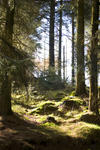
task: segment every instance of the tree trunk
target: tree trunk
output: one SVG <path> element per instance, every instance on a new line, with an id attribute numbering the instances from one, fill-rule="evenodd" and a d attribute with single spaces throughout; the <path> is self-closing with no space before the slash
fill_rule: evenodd
<path id="1" fill-rule="evenodd" d="M 97 35 L 98 28 L 99 12 L 99 0 L 93 0 L 92 3 L 92 15 L 91 19 L 92 31 L 91 49 L 90 50 L 90 85 L 89 100 L 89 110 L 94 112 L 97 113 L 98 113 L 98 82 L 97 75 L 98 77 L 97 64 L 97 53 L 98 37 L 98 33 Z"/>
<path id="2" fill-rule="evenodd" d="M 50 25 L 49 38 L 49 68 L 51 68 L 55 66 L 55 62 L 54 53 L 54 31 L 55 17 L 55 0 L 51 0 L 50 4 L 51 2 L 50 7 Z"/>
<path id="3" fill-rule="evenodd" d="M 8 78 L 7 74 L 6 72 L 3 76 L 3 78 L 1 82 L 3 83 L 0 83 L 0 115 L 8 115 L 12 113 L 11 108 L 11 84 Z"/>
<path id="4" fill-rule="evenodd" d="M 78 95 L 82 95 L 86 93 L 85 84 L 85 74 L 84 59 L 84 0 L 77 0 L 78 5 L 77 12 L 77 73 L 76 80 L 77 78 L 76 85 L 76 94 Z"/>
<path id="5" fill-rule="evenodd" d="M 13 57 L 12 54 L 12 52 L 11 47 L 8 47 L 5 42 L 6 40 L 11 46 L 12 44 L 13 31 L 14 19 L 14 13 L 15 9 L 13 5 L 13 9 L 11 11 L 10 8 L 9 1 L 6 1 L 5 7 L 6 11 L 6 18 L 5 31 L 3 35 L 3 39 L 5 40 L 2 40 L 1 47 L 1 52 L 4 57 L 3 60 L 5 65 L 9 65 L 7 64 L 9 63 L 7 59 L 4 58 L 6 57 Z M 7 71 L 3 71 L 5 72 L 0 76 L 2 76 L 2 80 L 0 82 L 1 82 L 0 85 L 0 91 L 1 89 L 0 96 L 0 115 L 7 115 L 12 113 L 11 106 L 11 83 L 10 79 L 9 74 Z"/>
<path id="6" fill-rule="evenodd" d="M 65 81 L 65 46 L 63 46 L 63 81 Z"/>
<path id="7" fill-rule="evenodd" d="M 74 58 L 75 60 L 74 56 L 74 52 L 75 54 L 74 49 L 75 48 L 74 44 L 75 46 L 74 41 L 74 30 L 75 26 L 74 19 L 74 10 L 72 13 L 72 85 L 76 84 L 75 83 L 75 65 Z"/>
<path id="8" fill-rule="evenodd" d="M 61 9 L 62 5 L 62 0 L 60 0 L 60 12 L 59 25 L 59 50 L 58 63 L 58 74 L 61 78 L 61 59 L 62 45 L 62 7 Z"/>

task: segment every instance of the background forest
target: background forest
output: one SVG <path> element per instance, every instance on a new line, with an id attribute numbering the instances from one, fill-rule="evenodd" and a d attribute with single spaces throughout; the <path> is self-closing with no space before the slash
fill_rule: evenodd
<path id="1" fill-rule="evenodd" d="M 58 149 L 69 150 L 73 149 L 100 150 L 100 142 L 99 138 L 100 132 L 100 118 L 99 114 L 100 110 L 100 98 L 99 79 L 100 57 L 99 51 L 100 47 L 99 16 L 99 7 L 100 3 L 99 0 L 24 0 L 0 0 L 0 146 L 1 150 L 12 150 L 16 144 L 15 150 L 41 150 Z M 11 137 L 10 142 L 8 139 Z"/>

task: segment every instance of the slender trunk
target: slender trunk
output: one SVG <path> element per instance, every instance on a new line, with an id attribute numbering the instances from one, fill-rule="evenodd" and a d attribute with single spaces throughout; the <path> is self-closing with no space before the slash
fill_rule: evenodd
<path id="1" fill-rule="evenodd" d="M 74 55 L 74 49 L 75 47 L 74 44 L 75 46 L 74 41 L 74 37 L 75 39 L 74 34 L 74 30 L 75 26 L 74 19 L 74 12 L 72 12 L 72 85 L 76 84 L 75 83 L 75 65 L 74 58 L 75 60 Z"/>
<path id="2" fill-rule="evenodd" d="M 91 49 L 90 50 L 90 63 L 91 61 L 90 68 L 90 85 L 89 100 L 89 110 L 94 112 L 97 113 L 98 113 L 98 81 L 97 77 L 98 73 L 97 68 L 97 52 L 98 38 L 97 32 L 98 30 L 99 11 L 99 0 L 93 0 L 92 3 L 92 15 L 91 19 L 92 31 Z"/>
<path id="3" fill-rule="evenodd" d="M 65 82 L 65 46 L 63 46 L 63 79 Z"/>
<path id="4" fill-rule="evenodd" d="M 55 66 L 55 62 L 54 53 L 54 31 L 55 17 L 55 0 L 51 0 L 50 11 L 50 25 L 49 38 L 49 68 L 51 68 Z"/>
<path id="5" fill-rule="evenodd" d="M 62 0 L 60 0 L 60 12 L 59 25 L 59 50 L 58 63 L 58 74 L 61 78 L 61 58 L 62 44 L 62 7 L 61 9 L 62 4 Z"/>
<path id="6" fill-rule="evenodd" d="M 78 95 L 82 95 L 86 93 L 85 84 L 85 74 L 84 59 L 84 0 L 77 0 L 78 4 L 77 13 L 77 75 L 76 79 L 77 77 L 76 90 L 76 94 Z"/>
<path id="7" fill-rule="evenodd" d="M 65 55 L 65 70 L 66 74 L 65 72 L 66 75 L 65 76 L 67 80 L 67 38 L 66 40 L 66 47 L 65 45 L 66 49 L 65 52 L 66 50 Z"/>

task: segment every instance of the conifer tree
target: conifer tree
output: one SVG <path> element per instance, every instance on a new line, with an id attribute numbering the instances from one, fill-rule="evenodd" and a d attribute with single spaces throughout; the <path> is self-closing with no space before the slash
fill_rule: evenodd
<path id="1" fill-rule="evenodd" d="M 54 32 L 55 18 L 55 0 L 51 0 L 50 5 L 50 25 L 49 29 L 50 27 L 49 32 L 49 68 L 56 66 L 55 65 L 55 60 L 54 56 L 55 58 L 54 53 Z"/>
<path id="2" fill-rule="evenodd" d="M 99 0 L 92 0 L 92 13 L 91 22 L 92 30 L 91 41 L 90 56 L 90 84 L 89 99 L 89 110 L 95 112 L 97 115 L 98 113 L 98 79 L 97 75 L 98 77 L 97 61 L 97 54 L 98 38 L 98 28 L 99 12 Z"/>
<path id="3" fill-rule="evenodd" d="M 77 72 L 76 79 L 77 77 L 76 81 L 77 79 L 76 84 L 76 93 L 77 95 L 81 95 L 86 93 L 85 84 L 85 74 L 84 59 L 84 0 L 77 0 Z"/>

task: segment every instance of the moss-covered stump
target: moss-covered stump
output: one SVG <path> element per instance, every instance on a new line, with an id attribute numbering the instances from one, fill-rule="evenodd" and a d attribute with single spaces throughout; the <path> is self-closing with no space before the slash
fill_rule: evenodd
<path id="1" fill-rule="evenodd" d="M 80 108 L 80 104 L 75 101 L 71 100 L 65 100 L 61 105 L 60 103 L 60 107 L 62 107 L 64 109 L 68 110 L 72 110 L 79 109 Z"/>
<path id="2" fill-rule="evenodd" d="M 36 105 L 36 109 L 35 107 L 30 113 L 31 115 L 35 113 L 42 114 L 50 114 L 58 110 L 58 108 L 53 104 L 55 103 L 49 102 L 45 102 L 41 104 L 37 106 Z"/>
<path id="3" fill-rule="evenodd" d="M 81 106 L 86 106 L 86 102 L 82 99 L 80 97 L 72 96 L 68 96 L 64 97 L 61 101 L 63 102 L 59 105 L 60 107 L 61 108 L 67 110 L 81 110 Z"/>
<path id="4" fill-rule="evenodd" d="M 75 109 L 81 110 L 81 106 L 82 106 L 84 102 L 80 99 L 76 97 L 72 96 L 68 97 L 64 97 L 62 100 L 62 103 L 58 106 L 61 106 L 59 107 L 65 110 L 77 110 Z"/>

